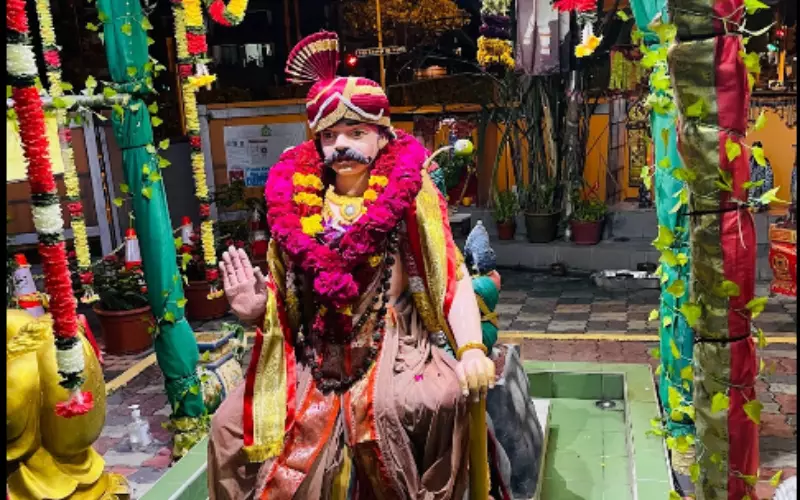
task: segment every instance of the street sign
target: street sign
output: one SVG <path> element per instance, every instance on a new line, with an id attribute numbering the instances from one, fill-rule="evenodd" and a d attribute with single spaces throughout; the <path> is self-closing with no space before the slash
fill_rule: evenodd
<path id="1" fill-rule="evenodd" d="M 377 56 L 381 56 L 402 54 L 407 51 L 406 47 L 402 46 L 390 46 L 379 48 L 377 47 L 360 49 L 356 49 L 355 54 L 358 58 Z"/>

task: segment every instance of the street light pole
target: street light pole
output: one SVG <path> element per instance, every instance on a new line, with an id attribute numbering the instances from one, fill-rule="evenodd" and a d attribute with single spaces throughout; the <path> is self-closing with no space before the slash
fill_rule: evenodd
<path id="1" fill-rule="evenodd" d="M 380 0 L 376 0 L 376 7 L 377 29 L 378 48 L 380 52 L 379 59 L 380 82 L 383 89 L 386 89 L 385 74 L 384 59 L 384 55 L 382 51 L 383 47 L 382 30 L 381 14 L 380 5 Z"/>

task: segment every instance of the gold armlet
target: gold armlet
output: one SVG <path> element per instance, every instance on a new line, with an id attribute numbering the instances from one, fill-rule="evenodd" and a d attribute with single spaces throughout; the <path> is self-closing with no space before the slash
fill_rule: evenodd
<path id="1" fill-rule="evenodd" d="M 485 345 L 481 342 L 468 342 L 463 345 L 459 347 L 456 353 L 456 359 L 461 360 L 462 356 L 466 351 L 475 349 L 479 349 L 486 355 L 488 354 L 488 350 Z"/>

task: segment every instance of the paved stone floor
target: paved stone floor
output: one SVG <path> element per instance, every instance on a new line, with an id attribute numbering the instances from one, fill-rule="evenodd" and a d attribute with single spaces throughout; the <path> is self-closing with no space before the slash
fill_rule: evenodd
<path id="1" fill-rule="evenodd" d="M 658 304 L 657 291 L 608 292 L 596 289 L 585 276 L 558 278 L 528 272 L 504 271 L 503 290 L 498 310 L 504 330 L 552 333 L 551 339 L 522 340 L 522 358 L 529 360 L 621 362 L 654 364 L 647 351 L 656 346 L 655 342 L 625 342 L 586 340 L 559 340 L 557 335 L 586 333 L 657 334 L 656 328 L 646 321 L 650 311 Z M 97 451 L 105 456 L 108 468 L 128 477 L 136 499 L 146 492 L 170 465 L 171 436 L 161 425 L 168 420 L 170 409 L 164 392 L 162 376 L 157 366 L 152 365 L 109 396 L 106 425 L 101 437 L 95 444 Z M 759 499 L 770 498 L 772 490 L 767 481 L 776 470 L 784 470 L 784 477 L 796 475 L 797 459 L 796 435 L 797 429 L 796 399 L 797 379 L 797 354 L 793 345 L 774 343 L 762 351 L 766 361 L 775 363 L 775 373 L 768 375 L 757 384 L 758 397 L 764 404 L 760 436 L 762 481 L 758 485 Z M 796 329 L 796 301 L 773 297 L 758 322 L 760 327 L 771 336 L 794 336 Z M 132 452 L 127 441 L 127 425 L 131 422 L 129 405 L 138 404 L 149 423 L 155 441 L 146 451 Z M 148 354 L 144 353 L 137 356 L 106 357 L 106 372 L 118 374 Z M 195 325 L 195 331 L 211 330 L 215 324 Z M 762 283 L 758 294 L 767 293 Z"/>

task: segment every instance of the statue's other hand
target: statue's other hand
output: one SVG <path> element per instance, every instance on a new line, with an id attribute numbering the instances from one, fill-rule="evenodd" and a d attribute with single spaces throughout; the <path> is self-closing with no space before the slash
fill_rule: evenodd
<path id="1" fill-rule="evenodd" d="M 456 368 L 456 373 L 464 396 L 468 396 L 472 402 L 478 402 L 481 398 L 485 397 L 489 389 L 494 387 L 495 377 L 495 368 L 494 363 L 480 350 L 476 349 L 472 349 L 465 352 Z"/>
<path id="2" fill-rule="evenodd" d="M 237 249 L 230 247 L 223 255 L 219 267 L 222 274 L 224 290 L 233 311 L 239 318 L 245 321 L 256 320 L 264 313 L 267 299 L 265 278 L 259 268 L 253 269 L 249 259 L 243 249 Z"/>

